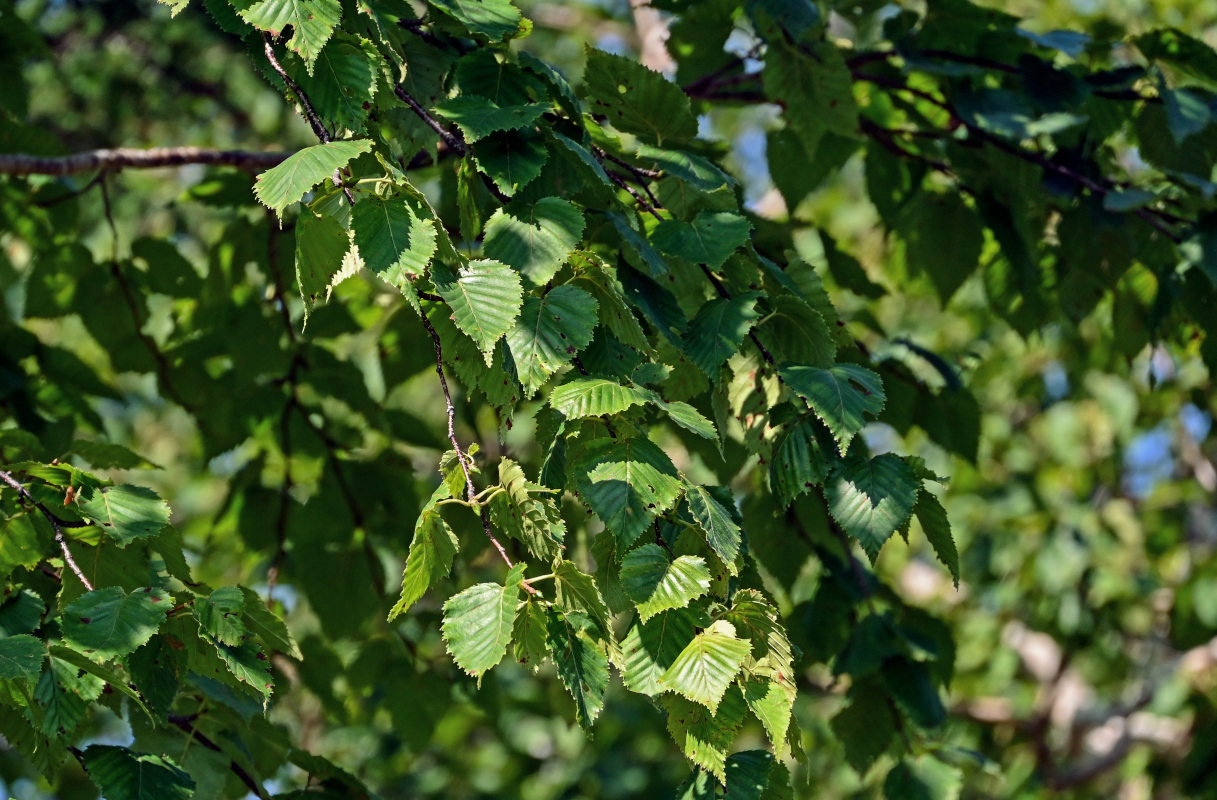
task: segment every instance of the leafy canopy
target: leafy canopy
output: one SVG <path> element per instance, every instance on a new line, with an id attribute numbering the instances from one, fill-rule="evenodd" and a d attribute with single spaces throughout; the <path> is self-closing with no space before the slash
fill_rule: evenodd
<path id="1" fill-rule="evenodd" d="M 1152 342 L 1189 351 L 1201 370 L 1217 367 L 1217 238 L 1213 226 L 1216 54 L 1182 30 L 1152 30 L 1125 42 L 1067 33 L 1033 34 L 1014 17 L 960 0 L 932 0 L 923 10 L 803 2 L 655 2 L 674 62 L 670 75 L 590 45 L 571 71 L 542 57 L 554 40 L 509 1 L 172 0 L 173 17 L 148 29 L 249 52 L 256 96 L 298 111 L 315 137 L 251 180 L 218 167 L 170 204 L 180 231 L 124 240 L 139 215 L 112 203 L 109 172 L 84 185 L 9 172 L 0 184 L 5 310 L 0 319 L 0 573 L 0 734 L 49 782 L 73 756 L 106 798 L 264 797 L 272 780 L 289 797 L 417 793 L 404 764 L 433 739 L 459 751 L 443 721 L 459 695 L 497 715 L 517 695 L 515 661 L 577 724 L 630 748 L 612 714 L 622 691 L 639 696 L 687 763 L 666 785 L 680 797 L 798 797 L 791 775 L 830 770 L 830 756 L 802 751 L 807 727 L 863 778 L 881 762 L 889 798 L 958 781 L 974 749 L 943 726 L 956 643 L 876 571 L 894 535 L 919 530 L 956 587 L 969 579 L 935 472 L 913 452 L 915 428 L 967 476 L 980 457 L 980 405 L 948 356 L 883 330 L 888 280 L 924 285 L 940 307 L 963 295 L 1026 340 L 1106 312 L 1120 323 L 1103 345 L 1128 361 Z M 844 239 L 808 220 L 849 174 L 877 218 L 895 275 L 877 283 Z M 134 417 L 168 405 L 165 437 L 197 435 L 194 471 L 215 473 L 207 491 L 175 493 L 174 480 L 128 478 L 162 450 Z M 25 78 L 1 89 L 0 151 L 51 154 Z M 771 192 L 762 198 L 712 129 L 760 109 Z M 344 764 L 344 745 L 305 748 L 318 724 L 374 731 L 382 704 L 394 733 L 382 764 Z M 104 714 L 129 720 L 130 743 L 80 746 Z M 0 2 L 0 17 L 26 25 L 20 59 L 42 58 L 36 26 Z M 837 703 L 798 706 L 828 673 Z M 95 214 L 105 248 L 77 232 L 79 215 Z M 762 731 L 769 749 L 735 750 L 745 731 Z M 126 425 L 134 450 L 105 438 Z M 81 211 L 96 185 L 103 211 Z"/>

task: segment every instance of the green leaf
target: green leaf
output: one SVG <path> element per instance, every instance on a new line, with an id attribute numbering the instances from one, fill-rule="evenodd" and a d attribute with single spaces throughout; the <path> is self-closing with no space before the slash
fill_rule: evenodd
<path id="1" fill-rule="evenodd" d="M 728 358 L 739 350 L 745 338 L 760 316 L 755 308 L 759 293 L 747 293 L 730 299 L 718 298 L 704 304 L 690 323 L 688 332 L 684 335 L 684 349 L 690 360 L 713 380 L 718 378 L 722 366 Z"/>
<path id="2" fill-rule="evenodd" d="M 335 141 L 305 148 L 293 154 L 276 166 L 258 175 L 254 191 L 259 201 L 282 216 L 282 212 L 288 206 L 299 201 L 320 182 L 330 177 L 355 157 L 372 149 L 372 142 L 368 139 Z M 263 0 L 268 4 L 276 0 Z"/>
<path id="3" fill-rule="evenodd" d="M 791 720 L 793 706 L 798 692 L 792 683 L 755 678 L 750 678 L 744 686 L 744 695 L 747 706 L 761 723 L 773 746 L 775 753 L 780 755 L 785 744 L 787 731 Z"/>
<path id="4" fill-rule="evenodd" d="M 545 197 L 532 204 L 520 206 L 515 204 L 497 209 L 487 222 L 485 231 L 484 252 L 488 256 L 511 266 L 522 273 L 534 286 L 542 286 L 549 282 L 573 251 L 581 239 L 585 224 L 583 215 L 572 203 L 555 197 Z"/>
<path id="5" fill-rule="evenodd" d="M 83 488 L 78 495 L 77 503 L 82 513 L 90 518 L 123 548 L 134 541 L 155 536 L 169 523 L 170 511 L 167 503 L 151 490 L 143 487 L 122 484 L 113 487 Z"/>
<path id="6" fill-rule="evenodd" d="M 639 233 L 626 217 L 616 212 L 609 212 L 604 215 L 614 227 L 622 238 L 627 256 L 631 254 L 637 257 L 630 262 L 646 269 L 652 278 L 661 278 L 667 275 L 669 271 L 666 263 L 645 237 Z"/>
<path id="7" fill-rule="evenodd" d="M 502 660 L 511 638 L 516 608 L 525 565 L 519 564 L 512 568 L 504 585 L 493 583 L 482 583 L 466 589 L 448 600 L 444 605 L 442 632 L 449 651 L 458 665 L 466 672 L 478 678 Z"/>
<path id="8" fill-rule="evenodd" d="M 589 442 L 578 466 L 577 490 L 623 548 L 632 544 L 657 515 L 671 508 L 680 496 L 682 485 L 675 468 L 668 456 L 649 440 L 640 437 L 629 439 L 601 439 Z"/>
<path id="9" fill-rule="evenodd" d="M 476 38 L 484 41 L 495 42 L 510 38 L 527 31 L 528 27 L 520 11 L 508 0 L 428 0 L 429 4 L 450 16 L 462 24 Z"/>
<path id="10" fill-rule="evenodd" d="M 577 378 L 553 389 L 549 398 L 550 405 L 568 419 L 580 419 L 593 416 L 604 416 L 618 414 L 636 405 L 643 404 L 650 400 L 650 392 L 599 378 Z"/>
<path id="11" fill-rule="evenodd" d="M 835 443 L 823 426 L 807 418 L 796 418 L 791 424 L 783 429 L 776 440 L 769 472 L 770 490 L 781 507 L 786 508 L 798 497 L 824 481 L 838 459 Z"/>
<path id="12" fill-rule="evenodd" d="M 711 421 L 706 418 L 692 406 L 687 403 L 680 401 L 669 402 L 664 400 L 655 393 L 652 393 L 651 401 L 665 411 L 672 422 L 678 426 L 698 436 L 711 441 L 718 442 L 718 432 Z"/>
<path id="13" fill-rule="evenodd" d="M 458 540 L 440 514 L 436 504 L 441 500 L 451 497 L 451 491 L 446 483 L 441 483 L 421 511 L 417 521 L 403 576 L 401 597 L 389 613 L 390 621 L 406 611 L 437 582 L 449 574 L 454 556 L 459 548 Z"/>
<path id="14" fill-rule="evenodd" d="M 766 316 L 764 323 L 758 327 L 757 334 L 778 360 L 823 367 L 832 366 L 836 351 L 836 341 L 822 312 L 800 298 L 789 294 L 780 294 L 769 298 L 774 310 Z M 825 304 L 831 309 L 825 297 Z"/>
<path id="15" fill-rule="evenodd" d="M 737 248 L 749 241 L 752 229 L 751 223 L 741 215 L 729 212 L 702 211 L 690 223 L 675 219 L 665 220 L 657 225 L 651 235 L 651 243 L 662 252 L 711 269 L 719 268 Z"/>
<path id="16" fill-rule="evenodd" d="M 240 587 L 244 598 L 244 622 L 249 631 L 259 638 L 268 651 L 282 653 L 298 660 L 303 657 L 296 641 L 283 620 L 267 607 L 260 597 L 249 588 Z"/>
<path id="17" fill-rule="evenodd" d="M 159 628 L 171 607 L 169 595 L 164 590 L 149 588 L 126 593 L 121 587 L 112 586 L 86 593 L 64 608 L 62 627 L 64 639 L 70 646 L 100 661 L 125 656 L 147 642 Z"/>
<path id="18" fill-rule="evenodd" d="M 846 460 L 838 471 L 827 482 L 826 491 L 830 512 L 847 534 L 859 540 L 873 563 L 886 540 L 907 522 L 917 501 L 920 482 L 907 463 L 897 456 L 889 453 L 867 460 L 855 457 Z"/>
<path id="19" fill-rule="evenodd" d="M 719 620 L 694 637 L 658 681 L 660 687 L 666 691 L 672 691 L 706 707 L 715 714 L 728 687 L 739 672 L 750 651 L 749 643 L 736 637 L 734 627 L 728 622 Z"/>
<path id="20" fill-rule="evenodd" d="M 727 507 L 706 487 L 686 482 L 686 502 L 693 519 L 704 535 L 707 543 L 725 564 L 732 575 L 737 575 L 739 568 L 737 561 L 740 552 L 741 532 Z"/>
<path id="21" fill-rule="evenodd" d="M 646 350 L 649 346 L 646 336 L 637 318 L 627 304 L 624 291 L 617 277 L 616 270 L 594 254 L 577 250 L 569 259 L 575 270 L 575 277 L 571 283 L 585 283 L 598 303 L 601 322 L 618 341 L 641 352 Z"/>
<path id="22" fill-rule="evenodd" d="M 959 193 L 919 194 L 906 227 L 902 226 L 901 233 L 906 242 L 906 256 L 910 269 L 923 271 L 929 276 L 944 306 L 968 277 L 974 273 L 979 262 L 984 241 L 983 225 L 977 212 L 966 204 Z"/>
<path id="23" fill-rule="evenodd" d="M 273 692 L 273 682 L 270 668 L 264 654 L 256 644 L 247 641 L 237 646 L 232 646 L 216 642 L 212 642 L 216 649 L 216 653 L 238 685 L 248 686 L 256 691 L 267 701 Z"/>
<path id="24" fill-rule="evenodd" d="M 190 0 L 158 0 L 163 4 L 169 7 L 171 18 L 174 17 L 188 6 Z"/>
<path id="25" fill-rule="evenodd" d="M 510 198 L 539 176 L 548 158 L 548 152 L 541 137 L 532 133 L 507 131 L 496 133 L 478 142 L 473 148 L 473 157 L 480 170 L 488 176 L 502 193 Z"/>
<path id="26" fill-rule="evenodd" d="M 91 703 L 99 697 L 104 687 L 102 681 L 65 661 L 52 657 L 47 668 L 42 674 L 34 690 L 34 695 L 41 718 L 41 731 L 49 736 L 71 736 L 79 725 L 89 714 Z"/>
<path id="27" fill-rule="evenodd" d="M 22 678 L 32 681 L 38 677 L 47 654 L 46 644 L 42 640 L 27 634 L 21 634 L 0 639 L 0 679 L 8 680 Z"/>
<path id="28" fill-rule="evenodd" d="M 725 765 L 726 779 L 726 792 L 724 800 L 763 800 L 766 789 L 770 782 L 770 773 L 775 763 L 774 755 L 764 750 L 751 750 L 734 753 L 727 760 Z"/>
<path id="29" fill-rule="evenodd" d="M 664 550 L 655 544 L 645 544 L 626 554 L 622 561 L 621 582 L 625 592 L 636 605 L 643 623 L 662 611 L 687 607 L 691 600 L 709 591 L 710 573 L 703 558 L 683 555 L 671 561 Z"/>
<path id="30" fill-rule="evenodd" d="M 764 597 L 762 593 L 754 589 L 740 589 L 734 593 L 732 607 L 721 617 L 734 625 L 738 636 L 749 640 L 751 644 L 751 658 L 744 664 L 749 673 L 770 678 L 790 688 L 793 675 L 794 662 L 790 640 L 786 631 L 778 620 L 778 612 Z"/>
<path id="31" fill-rule="evenodd" d="M 665 140 L 689 139 L 697 134 L 697 125 L 689 104 L 689 99 L 677 85 L 632 59 L 588 47 L 582 92 L 589 100 L 592 112 L 605 115 L 613 126 L 626 133 L 632 133 L 657 145 L 662 145 Z"/>
<path id="32" fill-rule="evenodd" d="M 288 26 L 292 28 L 293 34 L 285 44 L 303 59 L 310 74 L 317 58 L 341 18 L 341 6 L 339 0 L 260 0 L 239 12 L 241 17 L 252 26 L 278 37 Z"/>
<path id="33" fill-rule="evenodd" d="M 162 468 L 124 446 L 119 444 L 76 439 L 71 445 L 70 452 L 79 456 L 95 469 L 128 469 L 147 468 L 160 469 Z"/>
<path id="34" fill-rule="evenodd" d="M 928 540 L 939 559 L 951 572 L 955 588 L 958 589 L 960 580 L 960 568 L 959 557 L 946 512 L 939 500 L 933 495 L 923 489 L 918 492 L 914 512 Z"/>
<path id="35" fill-rule="evenodd" d="M 830 722 L 833 732 L 844 747 L 847 761 L 863 777 L 871 766 L 887 749 L 895 734 L 896 724 L 886 696 L 881 690 L 868 684 L 869 691 L 851 691 L 852 702 L 839 712 Z"/>
<path id="36" fill-rule="evenodd" d="M 475 142 L 497 131 L 514 130 L 532 126 L 550 106 L 543 103 L 531 103 L 516 105 L 501 106 L 486 98 L 475 95 L 466 94 L 443 101 L 435 106 L 435 111 L 458 126 L 468 142 Z"/>
<path id="37" fill-rule="evenodd" d="M 638 621 L 632 626 L 621 644 L 622 650 L 621 673 L 624 684 L 629 690 L 650 696 L 654 696 L 666 690 L 659 683 L 659 679 L 692 640 L 695 634 L 695 616 L 689 609 L 677 609 L 656 616 L 644 622 Z"/>
<path id="38" fill-rule="evenodd" d="M 700 156 L 682 151 L 664 149 L 641 143 L 636 152 L 637 157 L 651 168 L 662 171 L 665 175 L 677 178 L 704 192 L 713 192 L 736 184 L 735 179 L 709 160 Z"/>
<path id="39" fill-rule="evenodd" d="M 517 322 L 507 335 L 507 344 L 516 365 L 526 398 L 531 398 L 556 370 L 568 364 L 576 354 L 590 343 L 597 320 L 597 305 L 595 299 L 585 291 L 571 286 L 557 286 L 540 298 L 530 296 L 524 300 Z"/>
<path id="40" fill-rule="evenodd" d="M 529 482 L 520 466 L 509 458 L 503 458 L 498 465 L 500 485 L 506 490 L 492 497 L 489 508 L 493 524 L 498 529 L 523 542 L 533 556 L 540 559 L 553 560 L 561 554 L 566 527 L 551 491 L 546 487 Z"/>
<path id="41" fill-rule="evenodd" d="M 341 269 L 343 260 L 350 246 L 348 233 L 335 217 L 317 215 L 304 208 L 296 220 L 295 237 L 295 260 L 297 280 L 305 309 L 306 320 L 316 302 L 329 287 L 335 275 Z"/>
<path id="42" fill-rule="evenodd" d="M 669 695 L 662 698 L 660 702 L 668 713 L 667 729 L 680 750 L 693 763 L 715 775 L 721 784 L 726 781 L 725 766 L 728 752 L 743 721 L 746 709 L 739 690 L 733 687 L 725 695 L 716 713 L 682 697 Z"/>
<path id="43" fill-rule="evenodd" d="M 124 673 L 108 665 L 96 663 L 83 655 L 66 647 L 53 645 L 48 649 L 54 661 L 65 662 L 64 670 L 69 665 L 76 670 L 73 675 L 78 681 L 86 673 L 108 684 L 115 690 L 127 696 L 151 721 L 154 717 L 143 696 L 133 688 L 129 677 Z M 89 683 L 88 687 L 95 687 L 99 693 L 102 688 L 95 683 Z M 88 693 L 92 693 L 95 689 L 87 688 Z"/>
<path id="44" fill-rule="evenodd" d="M 488 367 L 492 363 L 494 344 L 512 328 L 521 311 L 522 287 L 519 275 L 508 266 L 492 260 L 479 260 L 471 262 L 454 276 L 450 273 L 444 274 L 438 269 L 434 270 L 433 279 L 437 291 L 451 307 L 455 324 L 476 342 Z"/>
<path id="45" fill-rule="evenodd" d="M 1166 62 L 1176 69 L 1206 83 L 1211 87 L 1217 84 L 1217 53 L 1206 43 L 1176 28 L 1163 28 L 1139 35 L 1131 41 L 1142 52 L 1146 58 Z"/>
<path id="46" fill-rule="evenodd" d="M 600 648 L 569 623 L 565 616 L 551 609 L 547 613 L 547 643 L 559 676 L 575 701 L 576 719 L 585 730 L 590 730 L 592 724 L 602 708 L 609 677 L 607 656 Z"/>
<path id="47" fill-rule="evenodd" d="M 947 712 L 927 663 L 903 658 L 891 658 L 883 663 L 882 676 L 885 687 L 915 725 L 925 729 L 938 727 L 946 720 Z"/>
<path id="48" fill-rule="evenodd" d="M 853 79 L 840 49 L 828 41 L 797 45 L 780 40 L 771 42 L 765 58 L 762 80 L 766 95 L 783 107 L 791 128 L 805 136 L 810 132 L 824 130 L 844 136 L 856 136 L 858 127 L 858 108 L 853 93 Z"/>
<path id="49" fill-rule="evenodd" d="M 306 74 L 297 75 L 297 82 L 317 112 L 323 119 L 331 121 L 341 128 L 360 131 L 366 121 L 376 90 L 383 63 L 373 46 L 366 40 L 340 33 L 326 44 Z"/>
<path id="50" fill-rule="evenodd" d="M 1197 92 L 1186 89 L 1168 89 L 1163 82 L 1159 83 L 1159 93 L 1163 100 L 1169 129 L 1177 145 L 1189 137 L 1207 128 L 1212 120 L 1212 112 L 1206 99 Z"/>
<path id="51" fill-rule="evenodd" d="M 366 267 L 392 285 L 404 291 L 407 287 L 424 274 L 437 248 L 437 236 L 433 221 L 420 219 L 406 200 L 398 198 L 386 200 L 367 198 L 356 204 L 351 215 L 351 225 L 354 235 L 354 242 Z"/>
<path id="52" fill-rule="evenodd" d="M 811 409 L 828 427 L 836 441 L 842 454 L 846 452 L 852 439 L 867 424 L 863 414 L 877 415 L 883 408 L 886 400 L 881 380 L 875 372 L 854 364 L 844 363 L 825 369 L 802 365 L 785 365 L 778 370 L 782 380 L 796 393 L 806 401 Z"/>
<path id="53" fill-rule="evenodd" d="M 514 621 L 512 637 L 514 658 L 520 663 L 528 665 L 535 674 L 538 670 L 549 653 L 549 647 L 547 643 L 547 608 L 540 602 L 534 601 L 531 596 L 519 604 Z"/>
<path id="54" fill-rule="evenodd" d="M 555 570 L 556 604 L 566 614 L 579 613 L 585 615 L 595 623 L 605 640 L 612 640 L 613 635 L 609 610 L 592 576 L 582 572 L 571 561 L 562 561 Z"/>
<path id="55" fill-rule="evenodd" d="M 245 597 L 239 587 L 221 587 L 211 593 L 210 597 L 199 597 L 194 600 L 193 614 L 198 621 L 201 630 L 211 637 L 227 645 L 238 646 L 245 637 L 247 631 L 243 621 Z"/>
<path id="56" fill-rule="evenodd" d="M 167 757 L 134 753 L 126 748 L 93 744 L 85 750 L 82 757 L 84 767 L 107 800 L 188 800 L 194 796 L 195 780 Z"/>
<path id="57" fill-rule="evenodd" d="M 18 567 L 32 568 L 45 558 L 46 552 L 44 538 L 28 513 L 21 513 L 13 517 L 7 518 L 0 517 L 0 579 L 5 579 Z M 51 534 L 47 533 L 45 539 L 49 542 Z"/>

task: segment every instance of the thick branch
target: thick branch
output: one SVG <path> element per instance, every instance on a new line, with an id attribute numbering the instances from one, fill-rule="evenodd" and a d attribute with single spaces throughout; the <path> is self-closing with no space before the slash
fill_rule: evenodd
<path id="1" fill-rule="evenodd" d="M 127 168 L 162 168 L 196 164 L 216 166 L 229 166 L 250 171 L 258 171 L 275 166 L 288 157 L 290 153 L 273 151 L 261 152 L 234 150 L 220 150 L 192 147 L 168 147 L 147 149 L 125 148 L 110 148 L 87 151 L 61 156 L 42 156 L 19 153 L 0 154 L 0 174 L 15 175 L 45 175 L 60 176 L 99 170 L 118 171 Z"/>

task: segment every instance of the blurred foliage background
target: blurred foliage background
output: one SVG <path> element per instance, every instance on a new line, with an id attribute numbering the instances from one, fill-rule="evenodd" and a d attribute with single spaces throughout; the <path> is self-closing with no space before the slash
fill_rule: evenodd
<path id="1" fill-rule="evenodd" d="M 636 696 L 615 690 L 591 740 L 574 724 L 563 688 L 507 663 L 476 688 L 447 659 L 432 613 L 385 624 L 420 498 L 428 496 L 445 432 L 428 345 L 384 286 L 358 279 L 337 289 L 342 301 L 317 309 L 304 336 L 266 298 L 290 295 L 290 253 L 279 253 L 277 225 L 251 203 L 247 177 L 191 167 L 115 175 L 107 182 L 112 230 L 99 192 L 80 192 L 86 179 L 41 179 L 35 198 L 51 228 L 78 231 L 90 254 L 63 245 L 53 280 L 32 281 L 24 231 L 0 228 L 0 296 L 10 311 L 0 323 L 0 376 L 36 348 L 49 381 L 34 388 L 40 402 L 63 413 L 41 421 L 43 442 L 69 442 L 78 436 L 124 442 L 160 468 L 114 475 L 153 487 L 171 501 L 197 576 L 213 584 L 244 583 L 265 591 L 268 570 L 283 570 L 274 592 L 299 639 L 305 660 L 277 665 L 287 678 L 271 718 L 291 739 L 347 767 L 388 797 L 615 798 L 663 796 L 686 777 L 653 708 Z M 814 230 L 829 231 L 874 283 L 830 289 L 852 332 L 884 366 L 891 399 L 884 421 L 866 430 L 871 447 L 920 454 L 951 482 L 943 497 L 959 544 L 964 577 L 958 589 L 920 544 L 886 549 L 878 573 L 949 628 L 956 644 L 945 739 L 977 751 L 977 760 L 938 797 L 1217 797 L 1217 447 L 1208 374 L 1194 349 L 1151 343 L 1144 323 L 1153 277 L 1130 271 L 1128 291 L 1023 338 L 992 313 L 976 276 L 944 307 L 864 198 L 865 169 L 859 156 L 793 210 L 775 193 L 765 146 L 772 119 L 763 108 L 714 112 L 701 124 L 723 144 L 757 214 L 805 223 L 804 257 L 823 262 Z M 105 146 L 200 146 L 291 150 L 314 143 L 311 133 L 197 2 L 170 22 L 168 9 L 148 1 L 24 0 L 0 4 L 0 75 L 0 124 L 0 149 L 53 154 Z M 1217 2 L 1028 1 L 992 4 L 1025 18 L 1029 30 L 1080 29 L 1111 38 L 1171 24 L 1217 45 Z M 537 27 L 524 44 L 577 77 L 585 41 L 618 53 L 638 50 L 636 24 L 625 0 L 520 3 Z M 810 763 L 795 770 L 800 797 L 879 797 L 883 769 L 861 779 L 847 764 L 826 726 L 842 699 L 827 666 L 810 664 L 796 711 Z M 819 621 L 833 597 L 810 550 L 794 541 L 761 564 L 799 645 L 811 656 L 827 647 Z M 123 287 L 99 265 L 116 250 L 150 286 L 166 242 L 207 276 L 194 286 L 156 286 L 143 332 L 132 329 Z M 897 391 L 902 370 L 941 386 L 956 371 L 977 403 L 942 409 L 937 423 L 958 446 L 945 450 L 910 421 L 918 396 Z M 472 396 L 460 404 L 462 435 L 493 449 L 499 423 L 489 405 Z M 836 2 L 834 35 L 863 40 L 885 3 Z M 21 799 L 45 796 L 46 786 L 0 748 L 0 791 Z M 303 352 L 297 410 L 276 418 L 274 382 L 294 352 Z M 78 374 L 80 361 L 97 370 L 101 384 L 88 396 L 63 391 L 56 375 Z M 96 722 L 96 741 L 128 741 L 139 721 L 110 718 Z M 506 433 L 506 446 L 524 458 L 536 449 L 535 432 L 525 423 Z M 158 362 L 142 337 L 192 353 L 182 369 Z M 91 785 L 69 763 L 57 797 L 92 797 Z M 26 194 L 0 181 L 0 220 L 15 220 Z M 174 330 L 205 321 L 215 341 L 176 341 Z M 12 121 L 21 118 L 54 135 L 30 141 Z M 212 427 L 202 431 L 184 409 L 205 407 Z M 276 559 L 276 538 L 291 528 L 287 560 Z M 70 317 L 39 313 L 53 303 L 77 309 Z M 485 545 L 466 529 L 458 532 L 471 553 Z M 158 397 L 153 374 L 174 390 Z M 36 343 L 17 333 L 21 314 Z M 939 353 L 948 370 L 921 356 Z M 246 421 L 266 421 L 249 437 Z"/>

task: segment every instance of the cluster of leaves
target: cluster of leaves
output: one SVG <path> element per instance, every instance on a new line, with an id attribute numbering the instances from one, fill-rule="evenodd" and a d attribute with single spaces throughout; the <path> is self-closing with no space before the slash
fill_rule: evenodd
<path id="1" fill-rule="evenodd" d="M 154 740 L 162 729 L 183 730 L 203 743 L 212 741 L 193 729 L 198 709 L 216 700 L 231 711 L 211 717 L 214 723 L 238 725 L 242 708 L 246 716 L 263 710 L 274 689 L 267 654 L 280 652 L 299 657 L 298 647 L 281 619 L 252 590 L 238 585 L 213 589 L 193 579 L 167 504 L 148 488 L 105 481 L 65 462 L 70 456 L 107 469 L 152 466 L 121 445 L 77 441 L 62 461 L 10 463 L 0 474 L 8 490 L 3 499 L 4 540 L 0 566 L 6 580 L 5 600 L 0 607 L 4 636 L 0 641 L 0 684 L 3 688 L 3 729 L 6 740 L 42 772 L 51 773 L 72 753 L 107 798 L 192 797 L 196 786 L 191 757 L 178 764 L 172 758 L 99 743 L 77 750 L 78 727 L 100 706 L 119 712 L 129 702 L 133 729 Z M 4 446 L 36 452 L 42 448 L 29 432 L 11 429 L 4 433 Z"/>
<path id="2" fill-rule="evenodd" d="M 3 186 L 3 215 L 38 254 L 21 278 L 26 318 L 77 316 L 114 371 L 153 375 L 159 392 L 195 419 L 207 459 L 248 449 L 216 518 L 264 556 L 271 589 L 281 580 L 303 593 L 330 643 L 349 637 L 363 649 L 348 682 L 359 703 L 386 692 L 401 734 L 429 686 L 385 688 L 377 673 L 420 665 L 412 617 L 434 625 L 455 665 L 479 681 L 506 658 L 556 676 L 589 731 L 605 707 L 612 673 L 663 714 L 668 735 L 694 768 L 680 796 L 782 798 L 794 792 L 783 754 L 804 757 L 796 701 L 810 665 L 826 665 L 846 689 L 827 727 L 859 774 L 889 755 L 888 796 L 931 796 L 969 755 L 939 739 L 956 646 L 943 623 L 910 606 L 853 554 L 855 542 L 874 565 L 888 539 L 916 524 L 958 585 L 961 564 L 932 471 L 921 458 L 879 451 L 865 429 L 873 421 L 923 431 L 947 452 L 977 460 L 980 409 L 947 359 L 908 341 L 904 350 L 932 367 L 928 376 L 901 357 L 873 358 L 829 297 L 832 286 L 873 301 L 885 292 L 825 230 L 809 231 L 797 209 L 850 162 L 865 160 L 865 189 L 909 275 L 925 275 L 944 305 L 977 273 L 990 310 L 1025 335 L 1112 302 L 1118 350 L 1131 358 L 1149 342 L 1175 339 L 1217 365 L 1210 308 L 1217 281 L 1211 228 L 1214 54 L 1180 31 L 1151 32 L 1133 41 L 1146 63 L 1112 64 L 1114 45 L 1071 34 L 1030 35 L 1013 17 L 956 0 L 889 15 L 834 8 L 859 31 L 851 45 L 829 37 L 823 10 L 807 2 L 668 2 L 675 83 L 627 58 L 589 47 L 579 83 L 527 50 L 532 24 L 507 0 L 429 0 L 425 13 L 393 0 L 204 0 L 216 25 L 242 40 L 265 80 L 299 108 L 318 140 L 248 184 L 227 176 L 195 188 L 192 202 L 232 209 L 201 273 L 168 242 L 145 237 L 104 265 L 62 232 L 70 191 L 57 184 Z M 65 461 L 121 470 L 140 465 L 138 456 L 72 439 L 77 425 L 104 428 L 88 399 L 119 396 L 74 354 L 4 319 L 6 396 L 4 520 L 14 624 L 0 642 L 7 713 L 0 731 L 47 775 L 60 764 L 91 704 L 139 707 L 132 748 L 93 745 L 77 754 L 108 798 L 241 794 L 292 765 L 335 794 L 365 790 L 262 715 L 271 699 L 267 655 L 277 652 L 336 718 L 353 713 L 333 687 L 341 660 L 320 636 L 296 643 L 251 590 L 195 584 L 164 504 L 149 490 L 106 483 Z M 753 213 L 720 145 L 699 136 L 699 113 L 757 105 L 780 108 L 780 124 L 766 136 L 770 173 L 791 217 L 783 223 Z M 384 392 L 426 369 L 438 371 L 446 423 L 431 426 Z M 416 519 L 387 636 L 379 554 L 403 550 L 397 530 Z M 490 412 L 501 441 L 528 430 L 533 443 L 515 452 L 463 443 L 456 416 L 477 434 L 476 408 Z M 413 498 L 408 447 L 440 454 L 438 474 Z M 732 749 L 750 725 L 764 731 L 772 751 Z M 815 588 L 796 600 L 809 562 L 819 571 Z M 250 221 L 254 197 L 277 218 Z M 300 303 L 284 289 L 293 260 Z"/>

